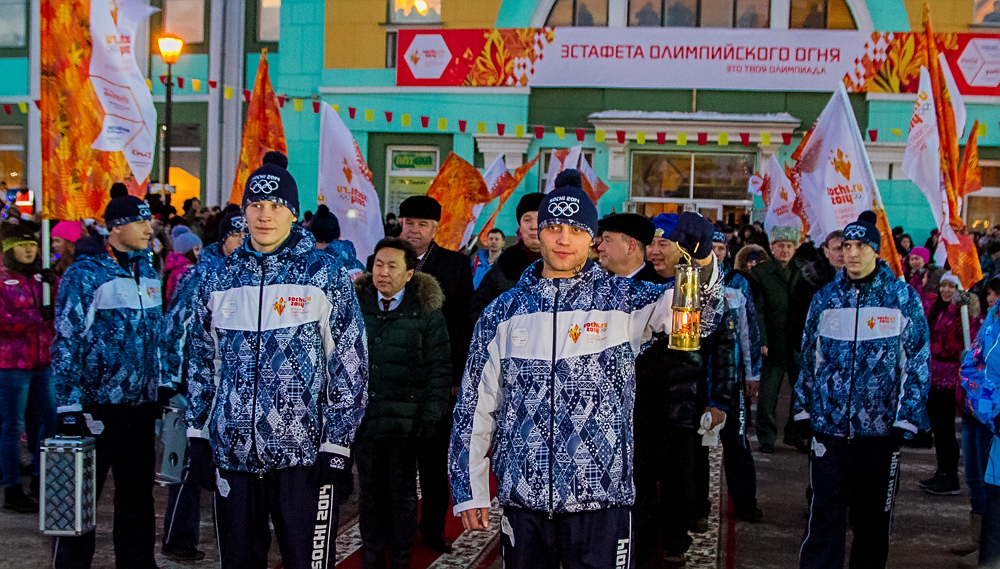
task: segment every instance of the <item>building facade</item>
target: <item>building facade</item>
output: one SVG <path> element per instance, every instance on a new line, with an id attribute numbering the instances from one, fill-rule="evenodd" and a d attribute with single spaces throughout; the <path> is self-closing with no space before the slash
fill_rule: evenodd
<path id="1" fill-rule="evenodd" d="M 162 11 L 150 18 L 133 41 L 140 66 L 150 79 L 162 123 L 164 88 L 158 78 L 166 71 L 155 50 L 155 37 L 166 30 L 186 39 L 185 53 L 173 70 L 186 84 L 174 91 L 171 182 L 210 205 L 227 201 L 233 181 L 246 105 L 242 91 L 251 89 L 262 49 L 266 48 L 274 90 L 283 100 L 282 117 L 289 149 L 289 167 L 298 180 L 304 210 L 316 206 L 319 121 L 313 102 L 334 104 L 364 153 L 385 213 L 407 196 L 424 192 L 450 151 L 482 168 L 502 153 L 511 169 L 541 153 L 541 158 L 516 193 L 543 189 L 549 160 L 555 150 L 576 146 L 609 188 L 599 202 L 601 213 L 628 210 L 651 214 L 688 209 L 731 223 L 752 219 L 763 205 L 746 192 L 748 177 L 773 155 L 785 162 L 828 101 L 835 82 L 790 89 L 744 88 L 738 80 L 705 88 L 688 73 L 651 79 L 625 60 L 615 82 L 587 74 L 559 85 L 534 84 L 470 87 L 457 84 L 403 85 L 396 68 L 414 32 L 466 30 L 572 28 L 576 38 L 715 38 L 729 34 L 764 44 L 790 30 L 803 30 L 833 38 L 920 30 L 922 0 L 151 0 Z M 9 79 L 0 86 L 0 101 L 10 113 L 0 113 L 0 182 L 40 187 L 38 135 L 37 25 L 40 0 L 0 1 L 0 71 Z M 920 243 L 935 225 L 921 192 L 903 175 L 901 165 L 915 95 L 869 92 L 850 94 L 892 225 L 904 225 Z M 968 118 L 987 125 L 979 144 L 985 190 L 967 200 L 966 222 L 977 231 L 1000 222 L 1000 98 L 967 94 Z M 987 0 L 933 0 L 930 4 L 937 32 L 1000 34 L 1000 17 Z M 515 59 L 513 72 L 530 74 L 541 62 Z M 510 234 L 514 229 L 512 209 L 497 224 Z M 453 54 L 455 63 L 476 53 Z"/>

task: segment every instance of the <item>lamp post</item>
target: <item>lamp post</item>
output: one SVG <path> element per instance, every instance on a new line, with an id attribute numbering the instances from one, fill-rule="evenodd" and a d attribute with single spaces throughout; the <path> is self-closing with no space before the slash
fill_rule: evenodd
<path id="1" fill-rule="evenodd" d="M 172 65 L 178 61 L 184 43 L 182 39 L 172 34 L 166 34 L 158 38 L 158 46 L 162 60 L 167 65 L 165 107 L 164 157 L 163 161 L 167 179 L 160 182 L 165 185 L 169 183 L 171 156 L 172 132 L 172 89 L 173 85 L 172 70 Z"/>

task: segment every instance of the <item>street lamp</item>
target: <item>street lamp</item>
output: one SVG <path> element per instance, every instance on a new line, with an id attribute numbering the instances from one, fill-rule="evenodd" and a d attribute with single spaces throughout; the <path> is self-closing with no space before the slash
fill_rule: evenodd
<path id="1" fill-rule="evenodd" d="M 172 67 L 179 59 L 184 43 L 182 39 L 172 34 L 167 33 L 158 38 L 158 46 L 162 60 L 167 66 L 165 108 L 164 159 L 164 168 L 167 180 L 161 180 L 161 184 L 168 184 L 171 159 L 172 103 L 172 90 L 173 84 Z"/>

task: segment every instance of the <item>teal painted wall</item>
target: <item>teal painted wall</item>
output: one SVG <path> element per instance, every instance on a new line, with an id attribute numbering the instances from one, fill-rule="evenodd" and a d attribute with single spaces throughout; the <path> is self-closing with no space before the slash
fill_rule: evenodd
<path id="1" fill-rule="evenodd" d="M 29 60 L 26 58 L 0 58 L 0 77 L 4 77 L 5 79 L 0 86 L 0 96 L 7 97 L 27 97 L 30 95 L 29 68 Z"/>
<path id="2" fill-rule="evenodd" d="M 879 31 L 910 31 L 910 25 L 905 6 L 902 0 L 865 0 L 873 22 L 874 30 Z"/>

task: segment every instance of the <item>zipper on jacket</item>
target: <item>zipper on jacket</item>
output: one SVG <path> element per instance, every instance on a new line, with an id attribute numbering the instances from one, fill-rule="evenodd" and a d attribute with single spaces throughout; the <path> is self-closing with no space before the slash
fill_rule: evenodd
<path id="1" fill-rule="evenodd" d="M 847 435 L 850 440 L 853 436 L 853 426 L 852 422 L 853 404 L 853 396 L 855 375 L 856 355 L 858 337 L 860 313 L 860 288 L 855 286 L 856 298 L 856 312 L 855 321 L 854 340 L 852 346 L 851 368 L 848 399 L 848 412 L 847 416 L 848 422 L 848 430 Z"/>
<path id="2" fill-rule="evenodd" d="M 551 363 L 549 392 L 550 400 L 549 441 L 549 503 L 548 516 L 550 520 L 553 519 L 554 509 L 554 463 L 555 458 L 554 439 L 554 426 L 555 404 L 554 398 L 555 384 L 555 375 L 557 348 L 557 319 L 559 295 L 560 292 L 557 279 L 552 279 L 556 288 L 553 307 L 552 359 Z"/>
<path id="3" fill-rule="evenodd" d="M 251 412 L 252 416 L 251 421 L 251 455 L 259 461 L 257 454 L 256 439 L 256 408 L 258 396 L 258 385 L 260 377 L 259 367 L 260 363 L 261 334 L 262 324 L 263 300 L 266 266 L 263 256 L 257 256 L 256 259 L 261 271 L 256 341 L 256 345 L 254 353 L 254 369 L 253 394 Z"/>

